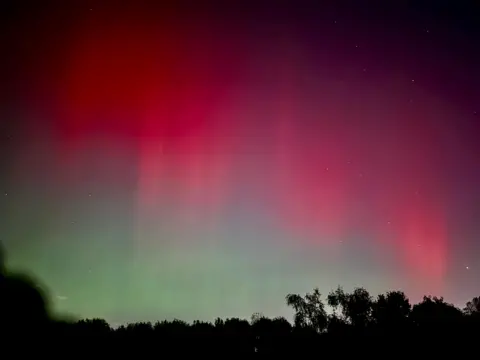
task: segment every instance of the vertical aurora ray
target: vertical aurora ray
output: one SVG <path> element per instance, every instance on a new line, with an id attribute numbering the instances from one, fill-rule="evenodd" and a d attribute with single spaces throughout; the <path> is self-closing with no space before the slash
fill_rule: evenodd
<path id="1" fill-rule="evenodd" d="M 0 222 L 12 264 L 29 268 L 51 285 L 59 309 L 88 316 L 101 316 L 116 322 L 167 317 L 210 318 L 217 316 L 248 316 L 257 310 L 273 316 L 286 311 L 282 301 L 286 292 L 303 292 L 318 284 L 324 292 L 339 284 L 347 286 L 364 285 L 374 292 L 400 287 L 415 297 L 430 292 L 454 296 L 460 287 L 454 280 L 463 276 L 466 244 L 478 234 L 474 216 L 478 197 L 471 189 L 479 178 L 473 130 L 454 98 L 437 92 L 432 82 L 424 81 L 394 56 L 374 49 L 375 40 L 357 48 L 340 29 L 332 40 L 320 30 L 315 38 L 295 20 L 277 21 L 267 15 L 201 13 L 151 9 L 145 4 L 126 8 L 94 7 L 77 16 L 65 32 L 54 37 L 61 46 L 47 53 L 36 52 L 40 63 L 25 61 L 14 85 L 29 89 L 17 96 L 10 112 L 26 121 L 15 130 L 2 185 L 9 191 L 0 204 L 7 215 Z"/>

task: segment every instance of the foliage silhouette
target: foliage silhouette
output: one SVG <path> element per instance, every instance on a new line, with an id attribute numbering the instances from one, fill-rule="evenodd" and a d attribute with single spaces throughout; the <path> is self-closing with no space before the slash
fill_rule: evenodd
<path id="1" fill-rule="evenodd" d="M 20 333 L 24 336 L 35 333 L 50 326 L 50 319 L 49 315 L 47 297 L 38 282 L 31 277 L 24 274 L 10 272 L 5 269 L 5 256 L 3 250 L 0 245 L 0 326 L 1 328 L 0 333 L 10 336 L 15 336 Z"/>
<path id="2" fill-rule="evenodd" d="M 296 327 L 307 327 L 312 328 L 319 333 L 323 332 L 326 328 L 328 324 L 328 319 L 323 301 L 321 299 L 321 295 L 318 288 L 315 288 L 312 293 L 308 293 L 303 297 L 296 294 L 290 294 L 286 296 L 287 305 L 291 306 L 295 310 L 294 321 Z"/>
<path id="3" fill-rule="evenodd" d="M 365 329 L 370 323 L 372 319 L 372 314 L 374 302 L 368 291 L 363 288 L 357 288 L 351 293 L 345 293 L 341 287 L 339 287 L 334 291 L 333 291 L 328 295 L 327 300 L 328 304 L 333 308 L 336 315 L 338 310 L 341 313 L 340 318 L 345 322 L 349 324 L 354 328 L 358 330 Z"/>
<path id="4" fill-rule="evenodd" d="M 311 354 L 329 350 L 337 352 L 341 349 L 343 356 L 381 355 L 393 348 L 398 356 L 408 356 L 413 351 L 427 351 L 430 357 L 436 352 L 459 349 L 476 350 L 477 342 L 480 335 L 479 297 L 474 298 L 461 310 L 440 297 L 425 296 L 422 301 L 412 306 L 406 295 L 400 291 L 391 291 L 373 298 L 365 288 L 357 288 L 347 293 L 340 287 L 330 293 L 324 303 L 318 288 L 304 295 L 290 294 L 285 297 L 286 304 L 294 309 L 294 325 L 281 317 L 270 319 L 259 313 L 253 314 L 250 321 L 236 318 L 223 319 L 217 318 L 214 322 L 196 321 L 190 324 L 180 320 L 162 321 L 154 323 L 143 322 L 127 324 L 114 329 L 104 319 L 87 319 L 76 321 L 53 319 L 49 315 L 47 298 L 32 279 L 23 275 L 10 273 L 5 270 L 3 254 L 0 250 L 0 291 L 1 305 L 0 318 L 2 340 L 14 340 L 5 344 L 15 344 L 27 338 L 54 339 L 49 342 L 43 339 L 43 349 L 58 349 L 56 345 L 60 340 L 65 347 L 76 350 L 76 356 L 90 356 L 104 349 L 107 356 L 124 356 L 128 353 L 149 356 L 155 352 L 174 356 L 191 355 L 230 355 L 259 353 L 264 354 L 291 355 Z M 327 314 L 327 304 L 333 310 L 331 314 Z M 36 351 L 42 347 L 35 347 Z"/>
<path id="5" fill-rule="evenodd" d="M 374 301 L 372 315 L 380 332 L 396 333 L 405 331 L 409 323 L 409 316 L 411 312 L 411 305 L 405 293 L 398 291 L 391 291 L 384 294 L 379 294 L 375 303 Z"/>
<path id="6" fill-rule="evenodd" d="M 464 309 L 465 314 L 470 315 L 480 315 L 480 297 L 475 297 L 470 301 L 468 301 Z"/>

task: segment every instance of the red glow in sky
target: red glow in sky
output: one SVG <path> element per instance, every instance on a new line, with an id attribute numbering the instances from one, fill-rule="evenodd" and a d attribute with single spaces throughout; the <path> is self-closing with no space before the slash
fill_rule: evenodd
<path id="1" fill-rule="evenodd" d="M 235 205 L 230 203 L 233 193 L 243 186 L 238 183 L 239 156 L 254 145 L 271 155 L 271 169 L 245 175 L 263 184 L 265 193 L 273 195 L 278 224 L 296 236 L 307 236 L 313 244 L 336 243 L 360 231 L 374 238 L 380 244 L 393 241 L 407 267 L 427 278 L 438 280 L 444 276 L 448 252 L 448 226 L 434 193 L 425 195 L 426 190 L 438 175 L 436 171 L 433 133 L 424 125 L 418 125 L 418 119 L 405 120 L 408 111 L 399 109 L 397 97 L 409 84 L 392 89 L 379 87 L 374 94 L 345 88 L 329 79 L 318 78 L 314 85 L 304 85 L 302 69 L 312 67 L 313 62 L 299 45 L 292 48 L 286 43 L 269 54 L 268 48 L 249 56 L 240 47 L 226 46 L 227 39 L 205 27 L 192 38 L 181 24 L 164 23 L 155 26 L 120 17 L 111 22 L 87 23 L 77 34 L 67 54 L 62 116 L 58 125 L 67 149 L 61 154 L 68 159 L 69 151 L 81 151 L 83 144 L 93 137 L 110 136 L 136 148 L 138 175 L 137 201 L 139 222 L 156 215 L 155 209 L 165 206 L 167 197 L 173 194 L 185 217 L 195 217 L 208 212 L 220 214 Z M 270 73 L 272 67 L 283 70 L 273 77 L 277 86 L 268 83 L 268 78 L 242 77 L 252 73 Z M 245 99 L 257 96 L 267 98 L 264 104 L 252 103 L 248 111 L 239 108 Z M 270 138 L 252 136 L 260 126 Z M 238 117 L 237 111 L 248 113 L 250 117 Z M 267 97 L 261 92 L 271 90 Z M 261 64 L 257 57 L 267 60 Z"/>
<path id="2" fill-rule="evenodd" d="M 478 138 L 480 62 L 473 14 L 447 13 L 439 6 L 437 16 L 413 2 L 382 2 L 382 6 L 368 9 L 354 1 L 346 8 L 336 2 L 310 1 L 308 7 L 292 2 L 199 1 L 182 7 L 179 1 L 87 1 L 50 3 L 10 1 L 2 14 L 2 39 L 6 40 L 2 82 L 0 147 L 3 156 L 0 180 L 1 196 L 0 238 L 14 264 L 38 274 L 60 296 L 65 310 L 122 322 L 148 313 L 148 320 L 177 315 L 190 320 L 214 316 L 245 316 L 270 308 L 268 316 L 287 315 L 283 298 L 286 293 L 304 293 L 317 284 L 323 293 L 337 286 L 364 286 L 373 293 L 402 289 L 415 301 L 424 294 L 441 295 L 461 306 L 478 293 L 480 152 Z"/>

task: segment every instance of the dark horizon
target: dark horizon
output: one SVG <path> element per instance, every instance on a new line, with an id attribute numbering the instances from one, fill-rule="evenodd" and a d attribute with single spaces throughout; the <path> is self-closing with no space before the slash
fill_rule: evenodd
<path id="1" fill-rule="evenodd" d="M 73 350 L 77 357 L 89 356 L 93 353 L 108 351 L 109 356 L 127 356 L 133 349 L 136 357 L 158 354 L 233 355 L 258 353 L 265 354 L 298 355 L 320 351 L 333 351 L 336 356 L 341 345 L 341 356 L 385 355 L 385 351 L 395 350 L 396 356 L 408 356 L 413 351 L 418 355 L 426 351 L 431 356 L 449 351 L 462 352 L 475 351 L 480 328 L 480 297 L 472 298 L 462 310 L 437 297 L 425 296 L 420 303 L 412 305 L 407 296 L 401 291 L 391 291 L 374 298 L 365 288 L 357 288 L 348 293 L 339 287 L 324 297 L 317 288 L 303 295 L 289 293 L 284 299 L 287 305 L 295 311 L 293 325 L 283 317 L 268 318 L 261 313 L 253 313 L 249 321 L 239 318 L 216 318 L 213 322 L 195 321 L 188 323 L 182 320 L 130 323 L 114 328 L 101 318 L 77 320 L 54 317 L 49 308 L 48 294 L 38 288 L 33 279 L 19 273 L 13 273 L 0 262 L 0 328 L 4 342 L 2 353 L 28 353 L 36 357 L 58 353 L 58 343 L 63 345 L 62 356 Z M 328 313 L 325 308 L 327 304 L 333 308 L 333 312 Z M 30 345 L 19 349 L 18 344 Z"/>

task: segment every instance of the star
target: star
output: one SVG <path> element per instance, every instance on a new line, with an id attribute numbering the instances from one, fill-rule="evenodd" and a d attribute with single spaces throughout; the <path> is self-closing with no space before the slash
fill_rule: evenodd
<path id="1" fill-rule="evenodd" d="M 464 267 L 467 269 L 465 270 L 469 270 L 469 266 Z"/>

